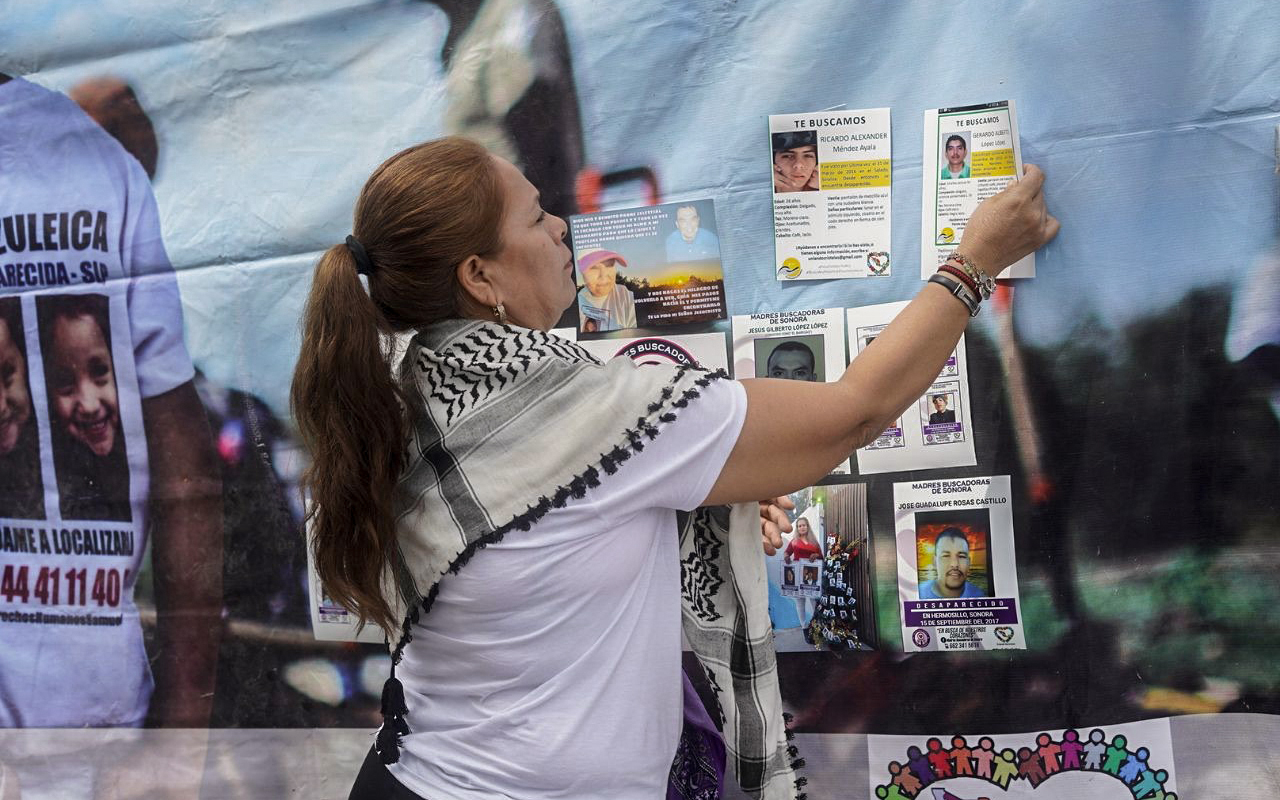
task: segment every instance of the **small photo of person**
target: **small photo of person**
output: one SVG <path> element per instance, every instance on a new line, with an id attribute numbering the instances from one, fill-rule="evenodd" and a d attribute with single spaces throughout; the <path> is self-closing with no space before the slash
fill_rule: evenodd
<path id="1" fill-rule="evenodd" d="M 754 340 L 756 377 L 816 382 L 825 381 L 824 346 L 823 337 L 819 334 L 794 337 L 776 338 L 762 338 Z"/>
<path id="2" fill-rule="evenodd" d="M 586 333 L 612 331 L 637 327 L 637 321 L 634 296 L 631 290 L 617 281 L 617 270 L 621 267 L 627 267 L 627 260 L 617 252 L 599 248 L 592 248 L 578 252 L 577 265 L 583 284 L 577 295 L 580 321 L 580 331 Z"/>
<path id="3" fill-rule="evenodd" d="M 720 258 L 719 240 L 716 234 L 702 225 L 702 218 L 695 203 L 677 207 L 674 217 L 675 229 L 666 237 L 665 246 L 667 261 L 673 263 L 707 260 L 716 260 Z"/>
<path id="4" fill-rule="evenodd" d="M 919 544 L 932 545 L 932 561 L 923 569 L 919 578 L 919 595 L 921 600 L 992 597 L 988 576 L 987 539 L 985 532 L 970 528 L 963 529 L 958 526 L 947 526 L 933 533 L 923 527 L 917 534 Z"/>
<path id="5" fill-rule="evenodd" d="M 783 566 L 783 586 L 795 587 L 797 584 L 794 566 Z"/>
<path id="6" fill-rule="evenodd" d="M 950 133 L 943 141 L 940 163 L 941 167 L 939 176 L 941 180 L 970 178 L 969 147 L 969 132 Z"/>
<path id="7" fill-rule="evenodd" d="M 949 393 L 940 393 L 931 395 L 930 399 L 930 403 L 933 409 L 929 417 L 929 425 L 935 425 L 951 423 L 956 423 L 956 413 L 954 409 L 949 407 L 951 401 Z"/>
<path id="8" fill-rule="evenodd" d="M 71 294 L 37 298 L 37 311 L 50 414 L 53 457 L 62 515 L 65 519 L 128 521 L 132 519 L 129 495 L 129 471 L 112 346 L 108 297 L 95 294 Z"/>
<path id="9" fill-rule="evenodd" d="M 801 130 L 772 134 L 773 185 L 775 193 L 784 193 L 802 191 L 817 191 L 820 187 L 820 174 L 817 147 L 817 135 L 815 130 Z"/>
<path id="10" fill-rule="evenodd" d="M 36 417 L 33 413 L 21 301 L 18 297 L 0 298 L 0 518 L 45 519 L 45 514 L 39 443 Z"/>
<path id="11" fill-rule="evenodd" d="M 807 517 L 801 516 L 796 519 L 791 539 L 787 544 L 784 551 L 784 563 L 790 563 L 794 561 L 819 561 L 822 557 L 822 549 L 817 532 L 813 530 L 812 524 Z"/>
<path id="12" fill-rule="evenodd" d="M 783 538 L 787 542 L 783 552 L 784 571 L 799 566 L 802 586 L 816 586 L 818 581 L 819 567 L 823 554 L 820 506 L 815 506 L 813 510 L 797 516 L 793 524 L 793 530 L 789 539 Z M 793 596 L 797 618 L 802 626 L 807 624 L 816 610 L 815 599 L 807 595 Z"/>

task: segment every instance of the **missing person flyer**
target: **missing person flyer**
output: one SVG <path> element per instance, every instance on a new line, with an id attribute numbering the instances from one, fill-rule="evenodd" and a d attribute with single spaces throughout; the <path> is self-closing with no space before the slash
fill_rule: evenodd
<path id="1" fill-rule="evenodd" d="M 929 110 L 924 114 L 924 168 L 921 240 L 921 278 L 927 280 L 959 245 L 967 221 L 980 203 L 1020 178 L 1023 169 L 1014 102 L 1002 101 L 980 105 Z M 1035 275 L 1035 258 L 1033 252 L 1001 272 L 1000 278 L 1027 278 Z"/>
<path id="2" fill-rule="evenodd" d="M 868 474 L 976 465 L 976 459 L 968 380 L 965 340 L 963 335 L 928 391 L 911 406 L 871 443 L 855 452 L 860 474 Z M 899 302 L 848 309 L 847 316 L 850 358 L 855 358 L 869 346 L 908 303 Z"/>
<path id="3" fill-rule="evenodd" d="M 776 278 L 781 281 L 878 276 L 890 275 L 891 203 L 891 159 L 890 112 L 888 108 L 770 116 Z"/>
<path id="4" fill-rule="evenodd" d="M 821 595 L 823 562 L 819 560 L 809 564 L 785 564 L 782 568 L 780 591 L 786 597 L 798 598 L 819 599 Z"/>
<path id="5" fill-rule="evenodd" d="M 995 476 L 902 483 L 894 484 L 895 522 L 899 593 L 902 616 L 904 650 L 908 652 L 1013 649 L 1026 649 L 1020 617 L 1009 476 Z"/>
<path id="6" fill-rule="evenodd" d="M 833 382 L 839 379 L 846 365 L 843 309 L 833 308 L 796 311 L 784 311 L 732 317 L 734 376 L 739 379 L 755 377 L 814 382 Z M 848 465 L 843 461 L 832 474 L 848 474 Z"/>
<path id="7" fill-rule="evenodd" d="M 722 331 L 705 333 L 670 335 L 652 334 L 638 337 L 598 339 L 579 341 L 580 346 L 602 361 L 607 361 L 620 356 L 628 357 L 640 364 L 675 364 L 680 366 L 691 365 L 711 370 L 728 370 L 725 335 Z"/>
<path id="8" fill-rule="evenodd" d="M 713 200 L 705 199 L 573 216 L 569 219 L 579 291 L 577 297 L 580 333 L 593 334 L 627 329 L 713 321 L 727 318 L 722 264 Z"/>

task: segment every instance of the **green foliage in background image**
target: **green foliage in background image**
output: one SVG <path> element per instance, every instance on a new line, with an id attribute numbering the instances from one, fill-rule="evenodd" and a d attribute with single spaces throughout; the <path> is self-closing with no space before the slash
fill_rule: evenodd
<path id="1" fill-rule="evenodd" d="M 1280 605 L 1280 586 L 1267 569 L 1270 559 L 1258 559 L 1256 552 L 1237 549 L 1208 552 L 1188 548 L 1157 564 L 1145 564 L 1143 570 L 1105 585 L 1083 581 L 1082 596 L 1089 615 L 1117 624 L 1122 654 L 1146 683 L 1195 692 L 1205 688 L 1207 679 L 1225 680 L 1239 684 L 1241 691 L 1273 695 L 1280 691 L 1280 626 L 1275 623 Z"/>

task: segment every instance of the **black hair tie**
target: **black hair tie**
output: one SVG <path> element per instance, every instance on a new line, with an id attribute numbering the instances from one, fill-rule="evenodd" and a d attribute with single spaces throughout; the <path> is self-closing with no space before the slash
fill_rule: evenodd
<path id="1" fill-rule="evenodd" d="M 357 273 L 370 276 L 374 273 L 374 266 L 365 249 L 361 243 L 352 235 L 347 235 L 345 242 L 346 246 L 350 251 L 356 262 Z"/>

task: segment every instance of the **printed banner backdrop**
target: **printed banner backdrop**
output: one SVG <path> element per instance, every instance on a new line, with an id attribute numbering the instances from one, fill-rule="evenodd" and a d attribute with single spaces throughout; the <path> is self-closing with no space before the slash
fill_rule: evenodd
<path id="1" fill-rule="evenodd" d="M 1080 730 L 1044 731 L 1038 733 L 931 737 L 871 736 L 868 741 L 870 772 L 869 795 L 884 799 L 918 796 L 940 800 L 960 800 L 979 796 L 1132 800 L 1136 798 L 1177 796 L 1168 720 L 1154 720 Z"/>
<path id="2" fill-rule="evenodd" d="M 558 215 L 711 200 L 728 316 L 903 302 L 920 288 L 922 178 L 934 179 L 941 154 L 922 165 L 924 111 L 1015 100 L 1022 158 L 1045 169 L 1050 210 L 1064 221 L 1061 235 L 1037 255 L 1034 274 L 990 302 L 965 336 L 975 466 L 864 474 L 834 475 L 825 484 L 865 484 L 869 584 L 858 593 L 859 644 L 852 652 L 782 652 L 783 702 L 796 716 L 810 797 L 857 796 L 887 785 L 880 737 L 1025 743 L 1133 724 L 1168 726 L 1168 772 L 1180 797 L 1266 793 L 1280 720 L 1280 586 L 1270 577 L 1280 529 L 1280 251 L 1276 172 L 1280 92 L 1280 7 L 1264 0 L 1085 4 L 840 2 L 706 4 L 656 0 L 621 5 L 565 0 L 199 2 L 6 3 L 0 67 L 0 207 L 0 797 L 57 797 L 165 787 L 178 797 L 342 796 L 371 739 L 387 657 L 378 645 L 317 640 L 296 483 L 303 465 L 286 405 L 302 306 L 316 257 L 348 233 L 353 200 L 371 169 L 399 148 L 446 133 L 466 133 L 519 164 Z M 895 562 L 893 484 L 1008 474 L 1024 651 L 904 654 Z M 770 115 L 879 108 L 892 110 L 891 271 L 862 278 L 778 281 L 773 234 L 773 180 L 763 150 Z M 180 475 L 198 474 L 195 516 L 156 513 Z M 184 612 L 212 598 L 224 631 L 215 654 Z M 203 670 L 217 676 L 211 699 L 183 700 L 182 683 Z M 725 322 L 670 325 L 663 336 L 727 331 Z M 1003 797 L 998 787 L 954 785 L 955 797 Z M 1057 775 L 1022 796 L 1070 785 Z"/>

